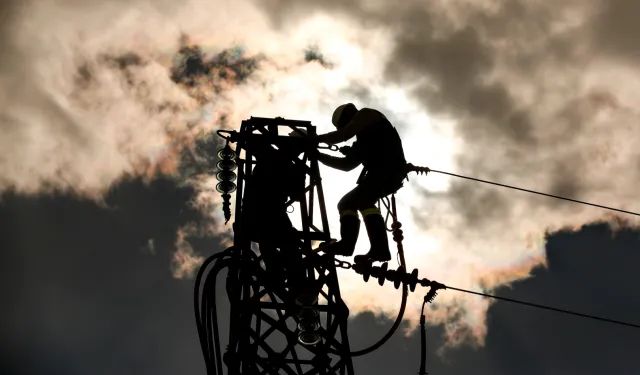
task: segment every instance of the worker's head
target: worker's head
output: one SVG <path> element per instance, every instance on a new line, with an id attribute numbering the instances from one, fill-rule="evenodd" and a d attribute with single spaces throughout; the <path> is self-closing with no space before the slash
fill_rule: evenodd
<path id="1" fill-rule="evenodd" d="M 332 117 L 332 123 L 338 130 L 341 129 L 351 121 L 358 111 L 354 104 L 349 103 L 338 106 L 335 110 Z"/>

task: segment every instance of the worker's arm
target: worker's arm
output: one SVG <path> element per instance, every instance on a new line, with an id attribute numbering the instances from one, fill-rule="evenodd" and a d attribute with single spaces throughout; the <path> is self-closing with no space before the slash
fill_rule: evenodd
<path id="1" fill-rule="evenodd" d="M 318 153 L 318 160 L 322 163 L 332 168 L 344 171 L 350 171 L 354 169 L 361 164 L 362 161 L 357 152 L 353 150 L 347 154 L 347 156 L 342 158 L 329 155 L 322 153 Z"/>
<path id="2" fill-rule="evenodd" d="M 364 108 L 359 110 L 352 120 L 342 129 L 320 135 L 316 137 L 317 142 L 323 142 L 329 144 L 334 144 L 344 142 L 352 138 L 353 137 L 366 127 L 376 123 L 380 118 L 379 112 L 368 108 Z"/>

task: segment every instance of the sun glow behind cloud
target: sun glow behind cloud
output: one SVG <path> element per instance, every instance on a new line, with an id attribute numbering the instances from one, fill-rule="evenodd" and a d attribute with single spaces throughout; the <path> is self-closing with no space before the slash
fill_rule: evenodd
<path id="1" fill-rule="evenodd" d="M 153 177 L 162 172 L 179 178 L 180 151 L 221 127 L 237 129 L 242 120 L 255 116 L 310 120 L 322 132 L 333 130 L 330 121 L 332 109 L 345 102 L 380 109 L 399 127 L 408 160 L 415 164 L 534 189 L 567 192 L 583 199 L 633 209 L 637 188 L 637 114 L 634 108 L 640 82 L 632 64 L 588 55 L 588 44 L 579 27 L 588 21 L 587 12 L 550 12 L 542 2 L 523 0 L 513 9 L 504 2 L 447 2 L 432 4 L 378 2 L 365 8 L 377 18 L 364 23 L 356 8 L 339 12 L 315 10 L 272 24 L 264 10 L 247 1 L 146 1 L 98 2 L 30 2 L 8 36 L 10 50 L 0 66 L 0 102 L 9 103 L 0 122 L 4 134 L 0 157 L 0 187 L 34 195 L 55 188 L 96 199 L 127 175 Z M 399 218 L 403 225 L 407 263 L 425 277 L 468 289 L 490 289 L 527 276 L 533 266 L 544 264 L 544 233 L 564 228 L 574 229 L 585 223 L 611 218 L 606 212 L 547 200 L 433 174 L 425 177 L 415 175 L 397 195 Z M 223 228 L 215 179 L 198 178 L 189 182 L 200 191 L 194 202 L 210 220 L 182 229 L 175 245 L 184 247 L 175 259 L 179 276 L 187 275 L 203 252 L 188 246 L 189 236 L 207 233 L 228 242 L 230 225 Z M 431 323 L 445 323 L 452 343 L 470 337 L 482 341 L 487 303 L 481 299 L 444 291 L 429 313 Z M 246 72 L 219 65 L 193 89 L 171 80 L 171 68 L 185 35 L 212 56 L 224 51 L 253 64 Z M 341 286 L 353 314 L 368 308 L 394 317 L 401 294 L 388 285 L 366 284 L 352 272 L 341 272 Z M 354 186 L 359 170 L 345 173 L 321 167 L 333 236 L 338 237 L 337 201 Z M 325 61 L 305 62 L 303 51 L 315 46 Z M 407 312 L 414 323 L 421 294 L 412 295 Z M 562 2 L 567 8 L 596 9 L 591 2 Z M 356 253 L 369 250 L 363 227 Z M 472 326 L 469 333 L 459 323 Z"/>

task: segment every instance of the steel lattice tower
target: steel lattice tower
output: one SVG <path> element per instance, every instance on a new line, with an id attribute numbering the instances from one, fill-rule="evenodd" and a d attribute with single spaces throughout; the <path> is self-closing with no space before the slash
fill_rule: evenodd
<path id="1" fill-rule="evenodd" d="M 222 181 L 218 188 L 226 199 L 225 212 L 229 217 L 230 197 L 234 185 L 229 143 L 235 143 L 235 159 L 237 174 L 233 230 L 234 240 L 232 247 L 208 260 L 201 269 L 196 286 L 196 312 L 200 336 L 209 374 L 222 374 L 222 361 L 231 375 L 276 374 L 353 374 L 347 330 L 348 309 L 341 298 L 333 257 L 313 253 L 311 241 L 330 241 L 330 235 L 318 162 L 312 150 L 305 151 L 297 161 L 307 166 L 304 198 L 299 203 L 301 229 L 295 231 L 297 250 L 301 256 L 303 266 L 306 271 L 305 283 L 314 291 L 309 298 L 297 298 L 286 283 L 277 283 L 263 263 L 263 256 L 252 250 L 251 241 L 243 232 L 243 213 L 248 208 L 243 206 L 243 193 L 253 182 L 251 176 L 254 167 L 263 161 L 255 156 L 251 146 L 258 142 L 263 145 L 276 145 L 285 138 L 279 130 L 316 133 L 316 128 L 306 121 L 250 117 L 249 121 L 243 121 L 239 132 L 217 132 L 228 141 L 226 151 L 220 150 L 218 166 L 226 172 L 218 172 L 218 178 Z M 218 346 L 217 319 L 215 315 L 215 279 L 212 288 L 207 286 L 222 267 L 228 268 L 226 288 L 230 303 L 229 342 L 223 356 Z M 210 271 L 202 291 L 198 284 L 208 265 L 215 260 L 215 264 Z"/>

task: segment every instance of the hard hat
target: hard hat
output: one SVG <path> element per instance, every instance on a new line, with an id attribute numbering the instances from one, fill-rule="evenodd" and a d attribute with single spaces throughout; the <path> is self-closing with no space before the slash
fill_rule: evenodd
<path id="1" fill-rule="evenodd" d="M 354 104 L 350 103 L 346 103 L 336 108 L 333 114 L 332 119 L 333 124 L 336 128 L 340 128 L 346 124 L 358 111 Z"/>

